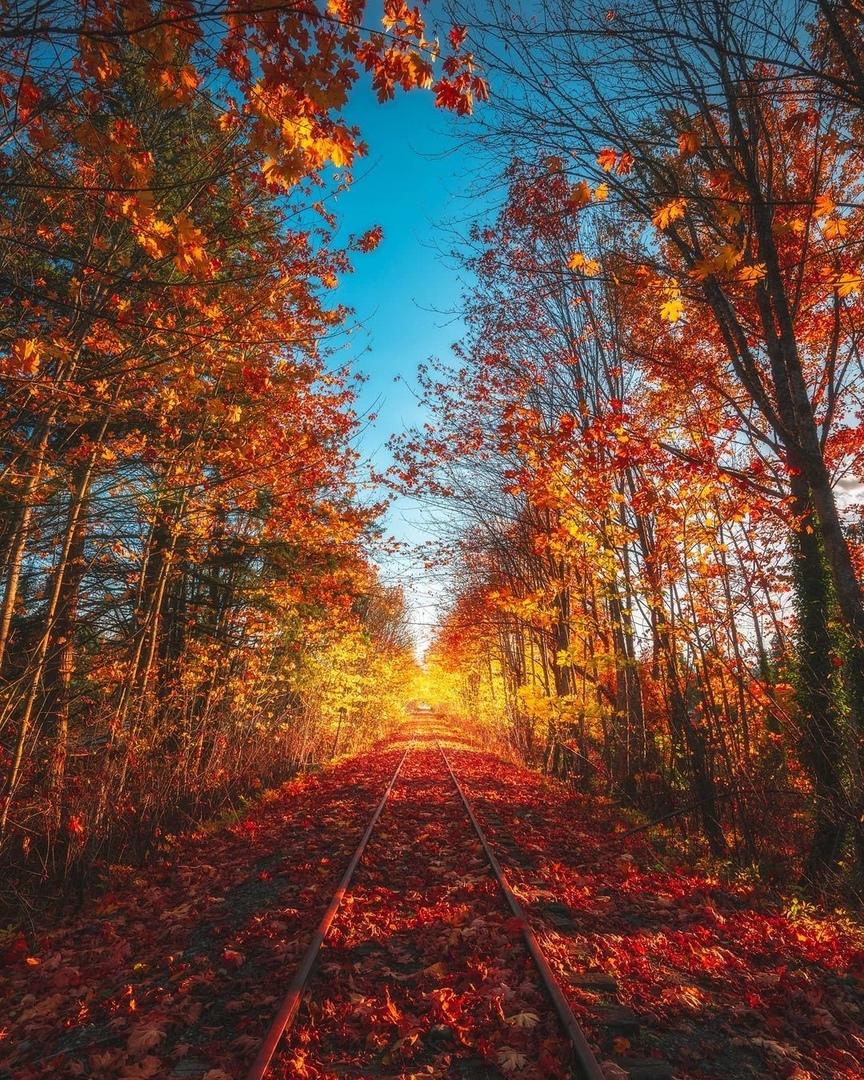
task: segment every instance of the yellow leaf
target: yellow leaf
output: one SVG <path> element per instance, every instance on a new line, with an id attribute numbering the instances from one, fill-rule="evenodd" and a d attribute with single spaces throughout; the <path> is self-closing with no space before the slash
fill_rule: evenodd
<path id="1" fill-rule="evenodd" d="M 739 280 L 749 283 L 755 283 L 763 278 L 766 273 L 766 268 L 764 263 L 757 263 L 744 266 L 739 270 L 737 276 Z"/>
<path id="2" fill-rule="evenodd" d="M 826 192 L 824 194 L 817 196 L 814 202 L 813 216 L 816 218 L 826 217 L 830 215 L 836 207 L 830 196 Z"/>
<path id="3" fill-rule="evenodd" d="M 686 200 L 680 198 L 672 200 L 659 208 L 652 219 L 652 222 L 656 228 L 663 230 L 667 228 L 672 222 L 684 216 L 687 204 Z"/>
<path id="4" fill-rule="evenodd" d="M 327 154 L 336 168 L 341 168 L 351 164 L 352 158 L 350 149 L 336 141 L 330 141 L 327 145 Z"/>
<path id="5" fill-rule="evenodd" d="M 663 304 L 660 309 L 660 318 L 672 324 L 676 323 L 683 313 L 683 305 L 680 298 L 674 298 Z"/>
<path id="6" fill-rule="evenodd" d="M 164 258 L 171 249 L 172 228 L 168 223 L 157 219 L 147 222 L 146 226 L 135 232 L 139 243 L 150 256 L 157 259 Z"/>
<path id="7" fill-rule="evenodd" d="M 791 232 L 799 235 L 805 231 L 806 227 L 805 223 L 800 218 L 796 218 L 782 223 L 775 223 L 772 227 L 772 231 L 777 235 L 785 235 Z"/>
<path id="8" fill-rule="evenodd" d="M 205 240 L 203 233 L 194 224 L 189 216 L 182 212 L 174 217 L 177 233 L 177 253 L 175 257 L 175 264 L 179 270 L 198 272 L 207 270 L 209 263 L 204 246 Z"/>
<path id="9" fill-rule="evenodd" d="M 732 244 L 728 244 L 720 247 L 720 248 L 712 261 L 715 268 L 723 270 L 731 270 L 741 259 L 743 254 L 741 250 L 737 249 Z"/>
<path id="10" fill-rule="evenodd" d="M 863 279 L 860 274 L 845 273 L 835 280 L 834 286 L 837 290 L 838 294 L 841 298 L 860 291 Z"/>
<path id="11" fill-rule="evenodd" d="M 600 266 L 597 261 L 589 259 L 583 254 L 579 252 L 575 252 L 570 257 L 567 265 L 570 270 L 580 270 L 588 276 L 596 275 L 600 271 Z"/>
<path id="12" fill-rule="evenodd" d="M 712 260 L 700 260 L 694 264 L 693 268 L 688 272 L 688 276 L 697 281 L 703 281 L 713 275 L 715 270 Z"/>
<path id="13" fill-rule="evenodd" d="M 822 226 L 822 235 L 828 239 L 840 239 L 845 236 L 848 230 L 848 223 L 844 218 L 834 217 L 824 222 Z"/>
<path id="14" fill-rule="evenodd" d="M 266 157 L 261 167 L 265 180 L 269 183 L 282 188 L 289 188 L 301 177 L 303 169 L 302 155 L 296 152 L 283 155 L 278 161 L 271 157 Z"/>
<path id="15" fill-rule="evenodd" d="M 594 197 L 596 201 L 601 201 L 607 199 L 609 194 L 609 189 L 608 184 L 604 182 L 599 185 L 595 188 Z"/>
<path id="16" fill-rule="evenodd" d="M 722 203 L 720 207 L 720 212 L 725 221 L 732 226 L 737 225 L 741 222 L 742 218 L 740 211 L 734 205 L 727 203 Z"/>

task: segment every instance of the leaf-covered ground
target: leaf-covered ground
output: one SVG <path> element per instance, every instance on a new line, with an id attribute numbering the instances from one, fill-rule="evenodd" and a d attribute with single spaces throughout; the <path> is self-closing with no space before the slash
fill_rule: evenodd
<path id="1" fill-rule="evenodd" d="M 860 1078 L 864 1073 L 864 944 L 861 933 L 840 918 L 782 913 L 778 904 L 659 859 L 642 834 L 624 837 L 629 823 L 607 802 L 575 796 L 560 785 L 463 745 L 450 757 L 588 1032 L 606 1061 L 660 1057 L 673 1064 L 675 1077 Z M 32 936 L 7 935 L 0 952 L 0 1075 L 28 1080 L 41 1076 L 231 1078 L 244 1076 L 300 957 L 405 746 L 396 743 L 295 781 L 265 799 L 241 821 L 178 841 L 169 860 L 127 877 L 80 913 Z M 327 942 L 296 1027 L 277 1055 L 273 1075 L 284 1077 L 529 1077 L 565 1075 L 568 1053 L 432 741 L 414 746 Z M 639 1016 L 640 1032 L 597 1022 L 615 1006 L 628 1006 Z"/>

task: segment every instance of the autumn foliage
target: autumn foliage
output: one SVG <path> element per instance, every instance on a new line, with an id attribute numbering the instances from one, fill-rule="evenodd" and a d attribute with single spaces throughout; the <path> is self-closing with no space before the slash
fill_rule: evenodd
<path id="1" fill-rule="evenodd" d="M 420 368 L 419 386 L 433 422 L 396 440 L 395 484 L 450 507 L 448 551 L 460 566 L 448 615 L 430 655 L 471 709 L 480 710 L 529 757 L 661 816 L 673 813 L 719 857 L 784 867 L 818 886 L 841 878 L 860 887 L 864 798 L 860 782 L 864 607 L 861 584 L 860 338 L 862 290 L 860 23 L 841 5 L 826 2 L 783 13 L 726 0 L 694 5 L 639 1 L 605 13 L 542 4 L 542 18 L 493 3 L 471 9 L 468 39 L 503 89 L 481 120 L 485 147 L 498 155 L 502 203 L 466 236 L 463 261 L 476 282 L 465 299 L 466 333 L 453 360 Z"/>
<path id="2" fill-rule="evenodd" d="M 387 1 L 376 15 L 359 2 L 251 7 L 233 4 L 65 3 L 6 5 L 0 15 L 0 101 L 3 111 L 0 254 L 2 268 L 0 546 L 0 828 L 4 863 L 37 883 L 142 853 L 171 817 L 211 810 L 238 791 L 340 748 L 386 720 L 388 694 L 413 669 L 399 596 L 380 585 L 365 553 L 381 507 L 359 502 L 353 377 L 329 344 L 347 315 L 328 296 L 353 257 L 376 246 L 381 230 L 334 244 L 335 219 L 324 203 L 350 182 L 350 166 L 366 148 L 341 113 L 357 78 L 368 77 L 381 101 L 399 89 L 432 88 L 442 106 L 464 113 L 485 90 L 456 34 L 443 56 L 416 9 Z"/>

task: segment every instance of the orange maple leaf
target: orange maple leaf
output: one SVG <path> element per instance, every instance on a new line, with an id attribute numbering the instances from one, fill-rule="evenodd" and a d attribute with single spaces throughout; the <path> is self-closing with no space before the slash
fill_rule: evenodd
<path id="1" fill-rule="evenodd" d="M 618 160 L 618 152 L 611 148 L 604 148 L 597 156 L 597 163 L 605 171 L 609 172 L 615 168 Z"/>
<path id="2" fill-rule="evenodd" d="M 41 363 L 41 354 L 38 339 L 28 338 L 30 339 L 20 339 L 14 342 L 11 349 L 12 359 L 23 374 L 35 374 L 38 370 Z"/>
<path id="3" fill-rule="evenodd" d="M 701 140 L 699 134 L 693 131 L 680 133 L 677 141 L 681 158 L 686 158 L 695 155 L 701 147 Z"/>
<path id="4" fill-rule="evenodd" d="M 813 215 L 816 218 L 828 217 L 834 211 L 836 207 L 832 199 L 826 192 L 816 197 L 814 202 Z"/>
<path id="5" fill-rule="evenodd" d="M 665 204 L 659 208 L 652 218 L 652 222 L 658 229 L 663 230 L 667 228 L 671 223 L 683 217 L 687 206 L 687 200 L 682 198 L 676 198 Z"/>

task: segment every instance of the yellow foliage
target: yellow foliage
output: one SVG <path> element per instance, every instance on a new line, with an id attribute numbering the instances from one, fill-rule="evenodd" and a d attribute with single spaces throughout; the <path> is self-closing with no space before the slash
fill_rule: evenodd
<path id="1" fill-rule="evenodd" d="M 653 216 L 652 221 L 655 227 L 661 230 L 668 228 L 674 221 L 683 217 L 685 213 L 687 205 L 687 200 L 682 198 L 678 198 L 670 201 L 659 208 Z"/>
<path id="2" fill-rule="evenodd" d="M 673 324 L 679 320 L 683 313 L 683 304 L 680 298 L 675 298 L 664 303 L 660 309 L 660 316 L 663 320 Z"/>
<path id="3" fill-rule="evenodd" d="M 764 263 L 757 263 L 744 266 L 739 270 L 737 275 L 738 279 L 745 282 L 754 284 L 763 278 L 766 273 L 766 268 Z"/>
<path id="4" fill-rule="evenodd" d="M 568 268 L 572 270 L 580 270 L 588 276 L 593 276 L 600 272 L 600 265 L 596 260 L 588 259 L 583 253 L 575 252 L 570 257 L 567 264 Z"/>
<path id="5" fill-rule="evenodd" d="M 837 290 L 838 294 L 841 298 L 860 292 L 863 278 L 860 274 L 846 273 L 839 276 L 834 282 L 834 286 Z"/>

